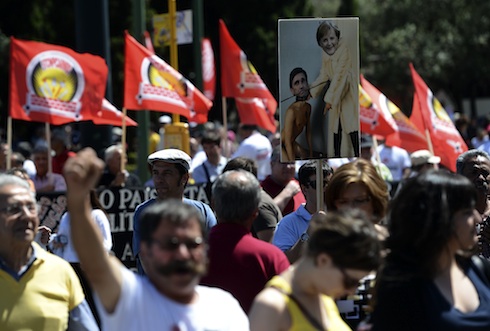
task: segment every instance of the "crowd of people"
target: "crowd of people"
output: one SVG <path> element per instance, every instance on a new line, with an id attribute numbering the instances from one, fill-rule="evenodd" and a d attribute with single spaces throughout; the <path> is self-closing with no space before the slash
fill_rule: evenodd
<path id="1" fill-rule="evenodd" d="M 178 149 L 157 147 L 147 157 L 150 181 L 144 183 L 134 174 L 126 170 L 126 149 L 117 143 L 107 148 L 100 158 L 91 147 L 73 153 L 61 130 L 51 137 L 53 148 L 51 166 L 48 147 L 40 142 L 13 167 L 4 167 L 7 151 L 0 154 L 0 330 L 350 330 L 490 330 L 490 156 L 482 149 L 471 149 L 458 156 L 455 173 L 440 168 L 440 158 L 425 150 L 409 153 L 381 143 L 375 152 L 371 137 L 361 136 L 360 157 L 348 160 L 334 159 L 280 162 L 282 146 L 252 125 L 241 125 L 237 133 L 240 143 L 231 148 L 230 136 L 218 125 L 208 125 L 198 138 L 199 149 L 188 154 Z M 155 189 L 155 197 L 141 203 L 134 212 L 132 250 L 137 262 L 137 273 L 129 269 L 111 252 L 113 242 L 108 218 L 95 193 L 99 188 L 138 188 L 147 185 Z M 66 194 L 67 210 L 56 230 L 40 224 L 35 192 L 61 192 Z M 209 204 L 184 196 L 188 185 L 205 185 Z"/>

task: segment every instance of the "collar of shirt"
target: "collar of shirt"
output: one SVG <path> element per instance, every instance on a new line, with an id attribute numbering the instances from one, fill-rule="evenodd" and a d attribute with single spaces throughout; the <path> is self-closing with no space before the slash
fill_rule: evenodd
<path id="1" fill-rule="evenodd" d="M 0 256 L 0 269 L 4 271 L 10 275 L 15 279 L 19 281 L 23 275 L 27 272 L 37 258 L 37 253 L 35 247 L 31 243 L 32 253 L 29 259 L 25 265 L 17 272 L 10 268 Z"/>

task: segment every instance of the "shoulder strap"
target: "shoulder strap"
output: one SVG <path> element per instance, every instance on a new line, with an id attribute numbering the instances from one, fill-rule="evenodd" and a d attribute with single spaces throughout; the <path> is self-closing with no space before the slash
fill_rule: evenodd
<path id="1" fill-rule="evenodd" d="M 314 326 L 317 330 L 321 331 L 325 331 L 325 330 L 322 324 L 312 315 L 309 312 L 292 293 L 287 293 L 282 289 L 278 287 L 274 286 L 271 286 L 271 287 L 288 296 L 298 307 L 304 316 L 312 326 Z"/>
<path id="2" fill-rule="evenodd" d="M 210 181 L 211 183 L 209 172 L 205 164 L 205 163 L 204 161 L 202 165 L 203 166 L 206 176 L 208 184 Z"/>

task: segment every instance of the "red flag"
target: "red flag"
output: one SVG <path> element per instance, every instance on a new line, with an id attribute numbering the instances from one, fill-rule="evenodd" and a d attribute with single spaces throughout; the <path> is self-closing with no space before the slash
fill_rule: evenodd
<path id="1" fill-rule="evenodd" d="M 86 53 L 82 54 L 65 47 L 40 42 L 19 40 L 11 37 L 10 58 L 10 102 L 9 113 L 12 118 L 27 121 L 43 122 L 58 125 L 76 121 L 89 120 L 93 112 L 100 108 L 105 93 L 108 69 L 104 59 L 98 56 Z"/>
<path id="2" fill-rule="evenodd" d="M 454 172 L 456 171 L 456 159 L 462 153 L 469 149 L 463 139 L 444 109 L 438 100 L 434 97 L 432 92 L 415 70 L 412 63 L 409 64 L 415 88 L 414 100 L 411 117 L 412 122 L 423 132 L 428 131 L 432 143 L 434 155 L 441 157 L 441 164 Z"/>
<path id="3" fill-rule="evenodd" d="M 376 110 L 380 110 L 379 114 L 379 118 L 382 117 L 386 124 L 395 129 L 393 133 L 386 135 L 375 133 L 385 137 L 386 139 L 386 144 L 390 146 L 397 146 L 405 149 L 410 153 L 420 149 L 427 149 L 427 143 L 425 137 L 410 121 L 399 108 L 374 86 L 361 75 L 361 82 L 362 86 L 366 92 L 371 98 L 373 102 L 376 106 Z"/>
<path id="4" fill-rule="evenodd" d="M 207 98 L 176 70 L 169 65 L 157 56 L 153 54 L 126 32 L 125 35 L 125 62 L 124 107 L 128 109 L 137 110 L 143 110 L 147 109 L 179 114 L 191 118 L 191 110 L 197 113 L 207 113 L 212 106 L 212 102 Z"/>
<path id="5" fill-rule="evenodd" d="M 220 44 L 221 66 L 221 76 L 222 94 L 224 97 L 247 98 L 252 98 L 257 97 L 270 100 L 274 98 L 251 63 L 247 59 L 245 54 L 236 43 L 231 36 L 224 22 L 220 19 Z"/>
<path id="6" fill-rule="evenodd" d="M 112 125 L 122 127 L 123 113 L 120 111 L 106 99 L 104 98 L 102 102 L 102 106 L 95 116 L 94 115 L 91 119 L 94 124 L 107 125 Z M 125 116 L 126 126 L 137 126 L 138 124 L 128 116 Z"/>
<path id="7" fill-rule="evenodd" d="M 205 96 L 210 100 L 214 100 L 215 92 L 216 74 L 215 69 L 214 54 L 210 40 L 208 38 L 204 38 L 201 45 L 202 59 L 202 67 L 203 87 L 203 91 Z"/>
<path id="8" fill-rule="evenodd" d="M 259 98 L 235 98 L 237 108 L 241 123 L 245 124 L 249 124 L 256 125 L 269 131 L 275 134 L 276 130 L 276 126 L 274 116 L 275 108 L 274 112 L 270 111 L 267 105 L 267 101 Z"/>
<path id="9" fill-rule="evenodd" d="M 360 106 L 361 104 L 360 112 L 361 132 L 377 135 L 385 137 L 390 134 L 394 133 L 399 130 L 388 108 L 388 104 L 389 100 L 378 90 L 361 75 L 360 78 L 362 85 L 359 90 L 360 96 Z M 371 101 L 371 106 L 369 106 L 369 101 Z M 368 102 L 363 101 L 368 99 Z"/>

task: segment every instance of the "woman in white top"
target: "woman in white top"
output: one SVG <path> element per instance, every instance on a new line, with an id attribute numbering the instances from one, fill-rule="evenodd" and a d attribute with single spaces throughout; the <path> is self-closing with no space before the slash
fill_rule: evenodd
<path id="1" fill-rule="evenodd" d="M 68 212 L 65 212 L 60 221 L 58 229 L 55 237 L 51 243 L 53 253 L 71 263 L 79 263 L 79 260 L 71 241 L 70 228 L 70 218 Z M 97 225 L 101 232 L 105 249 L 109 252 L 112 248 L 113 244 L 109 221 L 107 215 L 101 206 L 96 194 L 93 190 L 91 196 L 91 200 L 92 210 L 91 214 L 94 221 Z"/>

